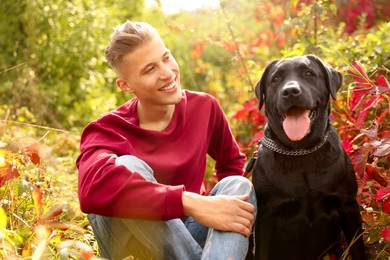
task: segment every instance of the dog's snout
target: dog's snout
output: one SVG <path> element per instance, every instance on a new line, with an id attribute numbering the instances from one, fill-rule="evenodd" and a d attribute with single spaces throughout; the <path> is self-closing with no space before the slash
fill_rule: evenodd
<path id="1" fill-rule="evenodd" d="M 300 85 L 295 81 L 290 81 L 283 86 L 282 91 L 282 96 L 286 98 L 291 98 L 299 96 L 302 93 Z"/>

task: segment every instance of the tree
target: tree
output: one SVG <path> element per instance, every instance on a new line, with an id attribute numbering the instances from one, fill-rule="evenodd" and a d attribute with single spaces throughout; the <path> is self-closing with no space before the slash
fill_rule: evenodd
<path id="1" fill-rule="evenodd" d="M 103 1 L 82 0 L 74 1 L 52 0 L 38 0 L 34 1 L 22 0 L 14 1 L 2 1 L 0 5 L 0 19 L 3 21 L 0 26 L 4 40 L 0 44 L 0 65 L 2 88 L 1 102 L 15 109 L 25 107 L 33 113 L 38 123 L 42 125 L 48 124 L 57 127 L 68 127 L 79 126 L 85 123 L 83 119 L 103 112 L 115 105 L 115 97 L 109 97 L 104 94 L 113 91 L 105 87 L 113 79 L 104 60 L 104 48 L 112 31 L 113 27 L 127 19 L 139 16 L 144 8 L 144 1 L 138 0 L 129 2 L 124 0 Z"/>

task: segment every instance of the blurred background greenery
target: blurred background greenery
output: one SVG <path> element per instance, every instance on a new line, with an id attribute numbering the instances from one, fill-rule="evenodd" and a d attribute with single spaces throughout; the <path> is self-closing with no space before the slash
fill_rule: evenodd
<path id="1" fill-rule="evenodd" d="M 389 20 L 389 9 L 384 0 L 362 1 L 355 7 L 348 6 L 348 1 L 300 1 L 224 0 L 218 6 L 164 15 L 159 1 L 149 1 L 147 6 L 143 0 L 70 0 L 7 0 L 0 3 L 1 18 L 0 65 L 1 104 L 7 106 L 14 118 L 18 109 L 27 110 L 33 115 L 29 122 L 47 126 L 78 131 L 88 122 L 130 98 L 119 91 L 115 85 L 115 75 L 104 60 L 104 48 L 114 27 L 127 19 L 147 21 L 156 27 L 181 66 L 183 88 L 210 92 L 217 96 L 228 113 L 237 109 L 238 104 L 252 96 L 252 90 L 266 64 L 273 59 L 307 53 L 315 53 L 326 60 L 341 66 L 358 57 L 382 64 L 388 61 L 388 51 L 380 50 L 381 42 L 387 38 L 386 26 L 382 25 L 383 35 L 373 36 L 382 38 L 370 40 L 370 44 L 365 44 L 365 33 L 356 33 L 357 29 L 373 28 Z M 364 6 L 365 2 L 373 3 L 371 9 Z M 347 29 L 353 33 L 347 34 Z"/>

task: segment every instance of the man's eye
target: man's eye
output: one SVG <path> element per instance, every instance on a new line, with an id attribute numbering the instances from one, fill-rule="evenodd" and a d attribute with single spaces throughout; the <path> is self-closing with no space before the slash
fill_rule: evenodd
<path id="1" fill-rule="evenodd" d="M 150 73 L 154 71 L 152 70 L 156 69 L 153 67 L 151 67 L 147 69 L 146 72 L 146 73 Z"/>

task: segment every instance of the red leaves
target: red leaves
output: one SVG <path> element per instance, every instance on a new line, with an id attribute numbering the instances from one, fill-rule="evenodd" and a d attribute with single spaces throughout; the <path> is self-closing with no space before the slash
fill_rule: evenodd
<path id="1" fill-rule="evenodd" d="M 389 180 L 389 176 L 385 168 L 378 166 L 378 159 L 376 158 L 373 163 L 369 164 L 367 164 L 366 168 L 370 178 L 378 182 L 380 185 L 385 186 L 386 186 Z"/>
<path id="2" fill-rule="evenodd" d="M 202 54 L 204 50 L 205 40 L 199 40 L 192 45 L 192 49 L 191 58 L 194 59 L 199 59 Z"/>
<path id="3" fill-rule="evenodd" d="M 58 204 L 54 205 L 45 213 L 43 213 L 44 209 L 43 208 L 44 203 L 42 193 L 38 187 L 34 187 L 32 191 L 32 196 L 34 201 L 34 205 L 36 212 L 37 217 L 36 220 L 36 226 L 42 225 L 48 230 L 73 230 L 81 233 L 85 231 L 78 226 L 64 222 L 59 219 L 64 212 L 66 205 L 62 204 L 62 205 Z"/>
<path id="4" fill-rule="evenodd" d="M 37 166 L 41 165 L 41 159 L 39 153 L 39 148 L 40 150 L 39 144 L 36 142 L 26 146 L 18 152 L 13 152 L 8 150 L 0 149 L 0 186 L 4 185 L 6 181 L 19 177 L 20 173 L 17 166 L 29 164 L 30 162 Z"/>
<path id="5" fill-rule="evenodd" d="M 238 141 L 240 142 L 242 147 L 251 146 L 257 143 L 262 136 L 263 132 L 259 130 L 266 124 L 266 118 L 258 109 L 258 98 L 252 98 L 244 103 L 242 108 L 235 113 L 232 117 L 234 119 L 241 125 L 247 127 L 245 134 L 246 135 L 248 134 L 247 129 L 252 135 L 252 139 L 248 142 L 244 142 L 237 137 Z"/>
<path id="6" fill-rule="evenodd" d="M 338 116 L 343 115 L 346 120 L 342 120 L 342 118 L 335 118 L 342 127 L 338 128 L 341 134 L 344 138 L 342 141 L 343 146 L 350 155 L 358 177 L 359 195 L 359 200 L 364 209 L 372 209 L 372 211 L 368 210 L 363 210 L 362 215 L 363 220 L 368 227 L 372 227 L 374 231 L 368 233 L 368 238 L 378 242 L 380 234 L 386 240 L 390 242 L 390 228 L 386 219 L 390 212 L 390 189 L 389 185 L 390 175 L 388 163 L 390 158 L 390 133 L 389 129 L 390 111 L 389 97 L 390 91 L 390 85 L 385 76 L 381 74 L 379 70 L 375 71 L 369 76 L 361 63 L 354 61 L 348 73 L 353 79 L 349 104 L 349 112 L 347 109 L 339 111 Z M 380 232 L 376 227 L 386 227 Z"/>
<path id="7" fill-rule="evenodd" d="M 374 82 L 371 81 L 361 63 L 357 61 L 353 61 L 351 70 L 349 70 L 349 74 L 354 78 L 355 84 L 352 91 L 350 100 L 349 105 L 352 116 L 357 120 L 357 126 L 362 127 L 369 112 L 374 106 L 375 108 L 377 102 L 382 98 L 382 94 L 390 93 L 390 85 L 384 77 L 383 75 L 379 75 Z"/>
<path id="8" fill-rule="evenodd" d="M 376 193 L 374 198 L 379 201 L 382 201 L 382 208 L 385 213 L 390 214 L 390 189 L 388 186 L 387 188 L 383 188 L 381 189 Z"/>
<path id="9" fill-rule="evenodd" d="M 352 33 L 358 28 L 359 20 L 363 14 L 365 17 L 365 24 L 366 28 L 372 27 L 374 23 L 376 15 L 373 1 L 369 0 L 348 0 L 341 5 L 338 9 L 338 15 L 340 19 L 346 23 L 346 27 L 345 29 L 347 33 Z"/>
<path id="10" fill-rule="evenodd" d="M 238 110 L 233 116 L 234 119 L 246 119 L 257 124 L 263 124 L 267 121 L 266 120 L 265 116 L 258 111 L 258 101 L 256 97 L 244 102 L 242 109 Z"/>
<path id="11" fill-rule="evenodd" d="M 354 86 L 352 90 L 349 106 L 351 115 L 348 119 L 353 121 L 354 127 L 361 132 L 352 142 L 356 142 L 360 137 L 366 139 L 365 141 L 364 150 L 368 150 L 370 153 L 365 156 L 384 157 L 390 155 L 390 141 L 389 132 L 383 131 L 383 129 L 389 127 L 382 126 L 383 124 L 382 120 L 389 116 L 390 107 L 386 107 L 387 96 L 390 92 L 390 85 L 386 78 L 382 75 L 376 77 L 375 81 L 372 81 L 366 72 L 363 66 L 360 62 L 356 61 L 352 63 L 352 67 L 349 71 L 349 74 L 354 78 Z M 364 129 L 364 124 L 369 125 L 370 126 Z M 381 103 L 382 99 L 385 101 Z M 372 115 L 368 116 L 370 112 Z"/>
<path id="12" fill-rule="evenodd" d="M 29 145 L 24 148 L 25 153 L 30 161 L 37 166 L 39 166 L 41 162 L 41 160 L 39 154 L 39 145 L 38 143 L 34 143 Z"/>
<path id="13" fill-rule="evenodd" d="M 381 235 L 386 241 L 390 242 L 390 227 L 387 227 L 381 231 Z"/>
<path id="14" fill-rule="evenodd" d="M 0 186 L 2 186 L 6 181 L 19 177 L 20 175 L 16 167 L 14 159 L 14 154 L 11 152 L 6 150 L 0 149 Z"/>
<path id="15" fill-rule="evenodd" d="M 379 190 L 376 194 L 374 198 L 377 200 L 385 200 L 390 199 L 390 188 L 383 188 Z"/>

